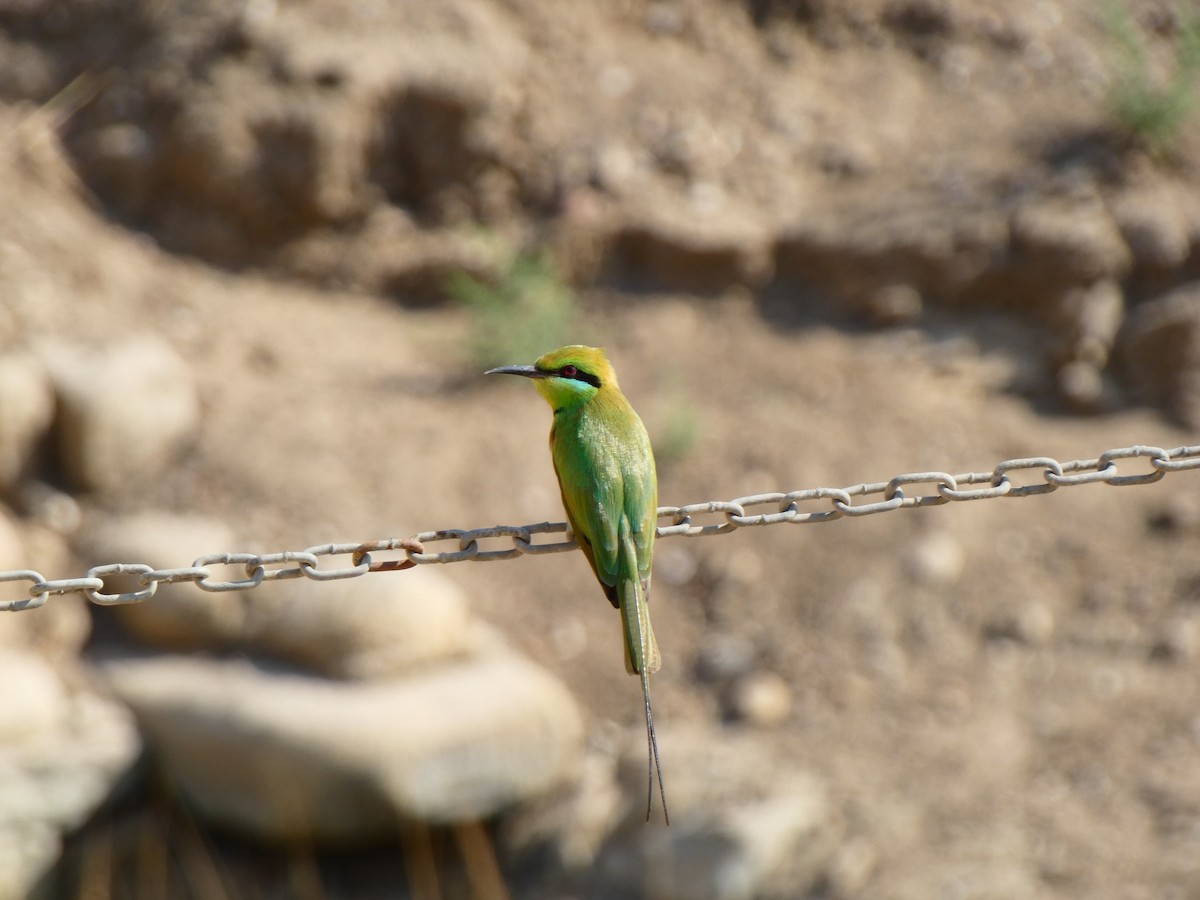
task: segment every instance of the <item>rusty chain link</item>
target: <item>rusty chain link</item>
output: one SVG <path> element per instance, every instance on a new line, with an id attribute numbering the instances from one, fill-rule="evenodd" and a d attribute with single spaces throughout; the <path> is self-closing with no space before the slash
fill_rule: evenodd
<path id="1" fill-rule="evenodd" d="M 422 532 L 413 536 L 360 543 L 327 544 L 296 551 L 257 554 L 233 552 L 206 554 L 187 567 L 157 570 L 141 563 L 115 563 L 91 567 L 83 577 L 50 581 L 34 570 L 0 571 L 0 583 L 29 581 L 25 598 L 0 601 L 0 610 L 24 610 L 43 606 L 51 596 L 78 592 L 97 605 L 136 603 L 152 598 L 161 584 L 190 582 L 206 592 L 249 590 L 264 582 L 303 577 L 320 581 L 356 577 L 370 572 L 395 571 L 420 565 L 464 561 L 490 561 L 573 550 L 577 546 L 565 522 L 544 522 L 520 526 L 500 525 L 470 530 L 452 529 Z M 727 501 L 710 501 L 658 509 L 657 517 L 671 522 L 657 527 L 658 537 L 726 534 L 739 528 L 789 523 L 806 524 L 959 501 L 1023 497 L 1099 482 L 1121 487 L 1157 482 L 1172 472 L 1200 468 L 1200 445 L 1167 449 L 1138 445 L 1105 451 L 1098 458 L 1060 462 L 1048 456 L 1002 460 L 991 471 L 953 475 L 943 472 L 904 473 L 885 481 L 840 488 L 821 488 L 756 494 Z M 104 593 L 106 576 L 136 576 L 140 589 L 122 593 Z M 1119 474 L 1118 461 L 1147 458 L 1150 471 Z M 246 577 L 219 581 L 213 566 L 239 566 Z M 322 557 L 349 556 L 349 565 L 321 567 Z M 1040 479 L 1028 484 L 1015 484 L 1010 476 L 1023 470 Z M 372 553 L 403 552 L 403 559 L 373 560 Z M 453 541 L 457 548 L 433 553 L 428 545 Z M 565 540 L 535 542 L 535 535 L 566 534 Z M 508 538 L 508 545 L 481 548 L 480 541 Z M 816 502 L 826 507 L 802 510 L 799 505 Z M 766 512 L 747 512 L 758 507 L 768 507 Z M 699 516 L 717 520 L 697 522 Z M 910 490 L 924 485 L 924 493 Z"/>

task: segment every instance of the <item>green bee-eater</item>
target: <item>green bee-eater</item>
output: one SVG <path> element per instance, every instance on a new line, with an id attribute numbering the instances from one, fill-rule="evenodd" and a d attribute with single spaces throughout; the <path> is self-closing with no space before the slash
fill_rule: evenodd
<path id="1" fill-rule="evenodd" d="M 654 776 L 657 772 L 665 821 L 669 823 L 650 699 L 648 675 L 660 669 L 660 654 L 650 622 L 648 603 L 657 506 L 656 470 L 651 445 L 644 425 L 620 390 L 614 371 L 602 349 L 573 344 L 543 355 L 531 366 L 508 366 L 490 370 L 487 374 L 512 374 L 533 378 L 540 394 L 550 403 L 554 416 L 549 438 L 553 462 L 570 527 L 610 602 L 619 609 L 623 626 L 626 669 L 640 676 L 644 699 L 650 769 L 647 804 L 648 821 Z"/>

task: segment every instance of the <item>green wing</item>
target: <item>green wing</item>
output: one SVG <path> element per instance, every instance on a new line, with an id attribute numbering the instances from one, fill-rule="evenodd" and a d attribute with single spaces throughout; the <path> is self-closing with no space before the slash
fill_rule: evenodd
<path id="1" fill-rule="evenodd" d="M 562 496 L 571 527 L 611 602 L 618 604 L 616 587 L 621 576 L 620 529 L 622 516 L 626 517 L 636 553 L 636 577 L 647 583 L 651 569 L 657 500 L 655 467 L 649 439 L 639 418 L 622 396 L 619 403 L 592 404 L 577 414 L 558 416 L 551 434 L 551 449 Z"/>
<path id="2" fill-rule="evenodd" d="M 654 460 L 650 443 L 642 423 L 635 417 L 636 425 L 635 440 L 630 459 L 622 466 L 623 474 L 624 511 L 630 524 L 637 557 L 637 571 L 648 593 L 653 553 L 653 545 L 657 520 L 657 484 Z"/>

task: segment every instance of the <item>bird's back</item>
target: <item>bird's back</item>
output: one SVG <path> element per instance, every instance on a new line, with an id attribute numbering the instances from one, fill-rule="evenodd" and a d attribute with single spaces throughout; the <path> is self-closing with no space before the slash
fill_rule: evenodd
<path id="1" fill-rule="evenodd" d="M 605 588 L 615 588 L 620 574 L 619 535 L 622 517 L 626 519 L 636 553 L 636 578 L 647 581 L 651 569 L 657 502 L 656 474 L 650 440 L 640 419 L 622 394 L 614 390 L 600 392 L 585 405 L 556 413 L 551 434 L 551 451 L 563 498 L 574 532 L 591 546 L 585 548 L 597 576 Z"/>

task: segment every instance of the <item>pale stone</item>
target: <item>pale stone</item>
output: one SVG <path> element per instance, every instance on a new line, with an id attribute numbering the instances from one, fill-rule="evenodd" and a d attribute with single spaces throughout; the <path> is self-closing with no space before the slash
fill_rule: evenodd
<path id="1" fill-rule="evenodd" d="M 483 819 L 557 786 L 573 773 L 579 762 L 582 723 L 574 700 L 560 682 L 532 663 L 506 653 L 426 670 L 418 676 L 366 682 L 341 682 L 258 667 L 248 662 L 176 658 L 115 661 L 104 667 L 114 691 L 133 709 L 162 767 L 196 812 L 210 821 L 270 840 L 302 838 L 320 843 L 358 841 L 394 835 L 398 819 L 447 822 Z"/>
<path id="2" fill-rule="evenodd" d="M 34 654 L 13 649 L 0 652 L 0 683 L 4 683 L 4 700 L 0 705 L 0 746 L 21 740 L 31 734 L 51 728 L 64 718 L 67 708 L 67 700 L 63 686 L 59 678 L 46 662 Z M 10 616 L 36 616 L 36 612 L 24 611 Z"/>
<path id="3" fill-rule="evenodd" d="M 1064 359 L 1086 362 L 1101 368 L 1107 363 L 1113 344 L 1125 318 L 1125 298 L 1123 288 L 1113 279 L 1102 279 L 1092 284 L 1067 291 L 1061 300 L 1059 317 L 1062 334 L 1062 354 Z"/>
<path id="4" fill-rule="evenodd" d="M 960 578 L 966 566 L 966 553 L 961 541 L 948 531 L 934 530 L 920 535 L 913 545 L 906 559 L 906 565 L 911 576 L 915 581 L 925 584 L 952 584 Z M 924 485 L 916 485 L 915 489 L 923 489 Z"/>
<path id="5" fill-rule="evenodd" d="M 110 491 L 133 488 L 157 476 L 193 434 L 199 425 L 199 403 L 191 372 L 176 351 L 162 339 L 141 336 L 99 350 L 58 343 L 47 344 L 42 352 L 59 400 L 58 452 L 64 473 L 80 489 Z"/>
<path id="6" fill-rule="evenodd" d="M 79 828 L 110 795 L 115 786 L 128 774 L 142 751 L 140 741 L 129 712 L 118 704 L 87 689 L 69 690 L 65 681 L 37 655 L 4 649 L 0 654 L 0 678 L 6 686 L 4 703 L 0 705 L 0 897 L 25 897 L 56 861 L 61 850 L 63 833 Z M 10 614 L 14 617 L 39 616 L 42 611 Z"/>
<path id="7" fill-rule="evenodd" d="M 377 677 L 401 672 L 439 660 L 465 657 L 478 648 L 486 629 L 471 619 L 466 596 L 449 577 L 426 566 L 392 573 L 373 573 L 354 578 L 323 582 L 299 579 L 261 588 L 251 609 L 253 643 L 273 655 L 331 675 L 346 677 Z"/>
<path id="8" fill-rule="evenodd" d="M 762 727 L 776 726 L 787 720 L 792 710 L 792 692 L 786 681 L 775 672 L 757 672 L 734 682 L 730 689 L 729 706 L 731 713 L 737 718 L 750 724 Z"/>
<path id="9" fill-rule="evenodd" d="M 26 560 L 24 544 L 15 520 L 4 507 L 0 505 L 0 570 L 30 569 L 32 564 Z M 0 595 L 6 597 L 15 596 L 12 592 L 12 586 L 8 584 L 7 591 L 0 587 Z M 19 582 L 23 586 L 28 586 L 28 582 Z"/>
<path id="10" fill-rule="evenodd" d="M 39 881 L 56 863 L 62 851 L 62 839 L 58 829 L 45 822 L 24 822 L 17 824 L 0 823 L 0 898 L 26 898 Z"/>
<path id="11" fill-rule="evenodd" d="M 1096 198 L 1074 199 L 1055 197 L 1035 197 L 1023 202 L 1014 212 L 1011 223 L 1013 245 L 1031 271 L 1044 268 L 1048 277 L 1076 284 L 1125 275 L 1131 263 L 1131 253 L 1111 215 Z"/>
<path id="12" fill-rule="evenodd" d="M 1200 422 L 1200 281 L 1185 284 L 1162 296 L 1134 307 L 1120 335 L 1117 355 L 1122 369 L 1137 399 L 1163 408 L 1185 427 L 1195 428 Z"/>
<path id="13" fill-rule="evenodd" d="M 1111 203 L 1113 216 L 1132 253 L 1136 264 L 1152 270 L 1172 269 L 1184 265 L 1191 250 L 1190 217 L 1186 207 L 1191 199 L 1187 192 L 1181 191 L 1178 186 L 1164 183 L 1152 186 L 1135 186 L 1118 195 Z"/>
<path id="14" fill-rule="evenodd" d="M 77 550 L 89 565 L 128 563 L 148 565 L 156 569 L 185 567 L 204 554 L 233 551 L 235 539 L 232 529 L 213 517 L 152 511 L 130 515 L 105 518 L 76 539 Z M 154 596 L 144 602 L 113 607 L 111 613 L 119 617 L 125 629 L 150 646 L 173 648 L 217 648 L 243 637 L 247 601 L 243 592 L 205 592 L 191 583 L 161 584 Z M 134 575 L 108 578 L 105 593 L 137 591 L 142 587 Z"/>
<path id="15" fill-rule="evenodd" d="M 620 772 L 628 797 L 634 799 L 626 826 L 606 847 L 597 866 L 614 877 L 613 890 L 651 898 L 687 897 L 691 900 L 747 900 L 762 896 L 804 896 L 828 868 L 841 838 L 841 827 L 822 781 L 792 764 L 757 736 L 693 729 L 681 732 L 662 729 L 659 733 L 671 810 L 671 828 L 648 828 L 643 824 L 646 768 L 644 744 L 624 756 Z"/>
<path id="16" fill-rule="evenodd" d="M 39 443 L 49 428 L 54 412 L 54 395 L 44 369 L 32 355 L 25 353 L 12 353 L 0 357 L 0 458 L 0 489 L 11 489 L 25 472 L 33 459 Z"/>
<path id="17" fill-rule="evenodd" d="M 87 641 L 91 631 L 91 619 L 84 599 L 78 594 L 67 596 L 51 596 L 43 606 L 37 609 L 0 613 L 0 648 L 34 649 L 46 659 L 55 662 L 72 659 Z M 27 524 L 19 530 L 0 507 L 0 570 L 29 569 L 39 572 L 47 579 L 63 578 L 68 572 L 69 552 L 62 537 L 50 529 Z M 0 599 L 15 600 L 28 596 L 29 581 L 22 580 L 0 584 Z"/>

